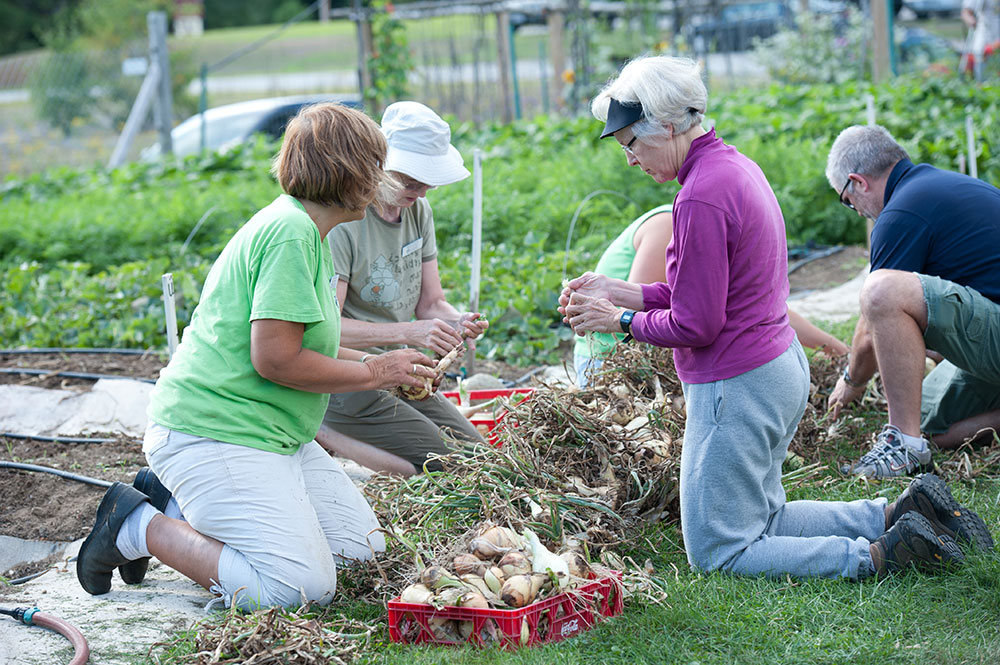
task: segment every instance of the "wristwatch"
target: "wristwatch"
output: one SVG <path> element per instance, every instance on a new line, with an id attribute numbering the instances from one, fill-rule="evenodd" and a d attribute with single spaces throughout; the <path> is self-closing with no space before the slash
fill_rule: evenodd
<path id="1" fill-rule="evenodd" d="M 851 378 L 849 371 L 849 362 L 844 368 L 842 375 L 842 378 L 846 384 L 854 388 L 862 388 L 866 386 L 866 383 L 862 383 L 856 382 Z"/>
<path id="2" fill-rule="evenodd" d="M 636 311 L 625 309 L 621 315 L 619 321 L 620 327 L 626 336 L 622 341 L 626 343 L 633 339 L 630 330 L 631 324 Z"/>

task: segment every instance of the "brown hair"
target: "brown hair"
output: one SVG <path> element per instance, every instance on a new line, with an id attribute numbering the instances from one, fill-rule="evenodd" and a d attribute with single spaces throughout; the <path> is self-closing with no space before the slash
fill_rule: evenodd
<path id="1" fill-rule="evenodd" d="M 337 103 L 320 103 L 303 107 L 287 126 L 281 148 L 272 165 L 271 171 L 287 194 L 327 206 L 333 205 L 348 210 L 361 210 L 374 200 L 384 177 L 382 167 L 386 157 L 387 143 L 377 124 L 364 113 Z"/>

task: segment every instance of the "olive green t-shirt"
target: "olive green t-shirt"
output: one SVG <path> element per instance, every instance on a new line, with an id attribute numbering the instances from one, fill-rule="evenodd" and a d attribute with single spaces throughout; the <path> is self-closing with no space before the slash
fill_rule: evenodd
<path id="1" fill-rule="evenodd" d="M 283 194 L 249 220 L 228 243 L 208 274 L 199 304 L 177 350 L 154 387 L 147 413 L 153 422 L 181 432 L 288 455 L 316 436 L 330 396 L 285 387 L 264 379 L 255 371 L 250 358 L 250 322 L 259 319 L 277 319 L 305 324 L 303 347 L 335 358 L 339 346 L 340 324 L 331 256 L 314 223 L 297 199 Z"/>
<path id="2" fill-rule="evenodd" d="M 335 270 L 338 278 L 349 283 L 342 313 L 344 317 L 374 323 L 390 323 L 407 322 L 413 319 L 422 288 L 422 264 L 437 257 L 434 223 L 430 206 L 425 198 L 419 198 L 412 206 L 402 209 L 400 221 L 396 223 L 386 221 L 379 216 L 373 207 L 369 207 L 363 220 L 338 225 L 329 234 Z M 368 352 L 379 353 L 397 346 L 369 347 Z"/>

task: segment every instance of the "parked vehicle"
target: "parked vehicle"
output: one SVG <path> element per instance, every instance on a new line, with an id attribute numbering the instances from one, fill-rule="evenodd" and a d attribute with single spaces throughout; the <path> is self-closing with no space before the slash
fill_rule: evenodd
<path id="1" fill-rule="evenodd" d="M 946 17 L 952 17 L 959 16 L 961 11 L 962 0 L 904 0 L 903 4 L 915 13 L 918 18 L 923 19 L 933 16 Z"/>
<path id="2" fill-rule="evenodd" d="M 946 39 L 920 28 L 908 28 L 903 32 L 902 37 L 897 43 L 902 70 L 920 72 L 931 70 L 936 70 L 943 73 L 956 71 L 959 63 L 959 51 Z"/>
<path id="3" fill-rule="evenodd" d="M 315 103 L 335 101 L 360 109 L 362 105 L 359 99 L 334 95 L 301 95 L 272 98 L 263 98 L 215 107 L 186 119 L 171 131 L 174 156 L 182 157 L 198 153 L 202 146 L 202 123 L 204 115 L 204 148 L 209 151 L 223 150 L 248 140 L 256 134 L 262 134 L 273 139 L 280 138 L 288 121 L 304 106 Z M 160 158 L 162 151 L 158 142 L 144 151 L 141 156 L 144 161 Z"/>
<path id="4" fill-rule="evenodd" d="M 783 28 L 791 28 L 794 24 L 793 13 L 785 3 L 777 0 L 732 4 L 721 8 L 717 16 L 693 19 L 685 29 L 687 41 L 698 52 L 719 52 L 744 51 L 752 48 L 754 38 L 764 39 L 771 36 Z"/>

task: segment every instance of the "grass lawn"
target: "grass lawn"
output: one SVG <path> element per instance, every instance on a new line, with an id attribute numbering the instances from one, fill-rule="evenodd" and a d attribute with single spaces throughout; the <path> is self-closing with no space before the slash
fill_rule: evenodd
<path id="1" fill-rule="evenodd" d="M 198 37 L 171 38 L 170 47 L 189 52 L 194 63 L 213 65 L 246 46 L 267 39 L 259 47 L 220 69 L 218 74 L 233 75 L 260 73 L 318 71 L 333 69 L 353 69 L 357 67 L 357 29 L 354 23 L 344 18 L 323 24 L 316 21 L 304 21 L 282 30 L 280 25 L 257 26 L 211 30 Z M 405 20 L 405 35 L 416 64 L 423 64 L 424 52 L 435 53 L 435 62 L 442 58 L 451 58 L 464 65 L 492 54 L 495 58 L 497 33 L 495 16 L 491 14 L 482 15 L 463 15 Z M 515 49 L 519 59 L 533 59 L 539 57 L 539 45 L 546 43 L 547 37 L 544 32 L 533 30 L 515 32 Z"/>
<path id="2" fill-rule="evenodd" d="M 567 664 L 712 663 L 852 664 L 921 663 L 997 663 L 1000 659 L 1000 552 L 966 549 L 966 562 L 935 576 L 911 569 L 881 580 L 771 579 L 696 573 L 689 568 L 677 524 L 650 524 L 631 532 L 614 552 L 625 560 L 632 572 L 625 578 L 632 593 L 626 600 L 624 613 L 563 642 L 511 651 L 465 647 L 400 645 L 389 642 L 385 607 L 344 601 L 322 611 L 321 620 L 343 616 L 377 626 L 372 641 L 360 650 L 357 662 L 399 665 L 523 663 L 533 665 Z M 816 452 L 823 466 L 810 474 L 784 477 L 788 500 L 894 499 L 910 482 L 907 478 L 879 482 L 845 477 L 837 471 L 840 463 L 869 448 L 864 438 L 884 423 L 884 410 L 857 406 L 847 414 L 860 434 L 846 436 Z M 984 468 L 973 465 L 973 476 L 948 482 L 957 500 L 979 513 L 997 537 L 1000 520 L 1000 478 L 995 467 Z M 954 475 L 959 454 L 936 452 L 939 473 Z M 834 334 L 845 338 L 852 322 L 832 326 Z M 165 663 L 188 662 L 166 658 Z"/>
<path id="3" fill-rule="evenodd" d="M 681 538 L 675 526 L 652 526 L 635 535 L 633 557 L 640 562 L 649 556 L 656 570 L 653 578 L 663 595 L 660 604 L 627 601 L 625 613 L 565 642 L 512 652 L 466 648 L 380 645 L 366 651 L 365 662 L 411 665 L 438 663 L 575 663 L 847 663 L 881 665 L 888 663 L 996 663 L 1000 657 L 1000 553 L 969 552 L 965 566 L 938 577 L 913 571 L 887 579 L 857 583 L 832 580 L 771 580 L 695 574 L 677 545 Z M 970 487 L 952 487 L 959 501 L 971 503 L 991 526 L 1000 522 L 1000 480 L 983 480 Z M 827 477 L 824 488 L 802 489 L 789 498 L 846 499 L 878 495 L 888 488 Z M 378 619 L 382 612 L 356 606 L 348 609 L 348 615 L 367 620 Z M 891 483 L 887 494 L 894 497 L 901 483 Z M 387 630 L 379 637 L 388 640 Z"/>

